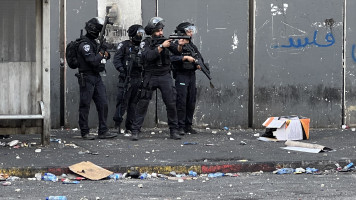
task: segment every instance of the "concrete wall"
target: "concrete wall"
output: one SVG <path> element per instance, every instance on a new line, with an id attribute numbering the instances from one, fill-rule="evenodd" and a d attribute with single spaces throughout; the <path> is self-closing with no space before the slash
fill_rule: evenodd
<path id="1" fill-rule="evenodd" d="M 254 71 L 254 98 L 253 123 L 254 127 L 260 127 L 268 116 L 294 115 L 311 117 L 311 127 L 337 127 L 341 124 L 342 114 L 343 70 L 342 62 L 343 50 L 343 1 L 327 0 L 302 0 L 296 1 L 290 0 L 276 1 L 256 0 L 255 22 Z"/>
<path id="2" fill-rule="evenodd" d="M 61 49 L 59 47 L 60 36 L 59 27 L 59 1 L 52 1 L 50 7 L 51 5 L 51 20 L 50 18 L 51 27 L 50 31 L 51 33 L 50 38 L 51 36 L 51 47 L 50 58 L 51 56 L 50 63 L 51 67 L 50 71 L 51 81 L 50 79 L 51 85 L 51 123 L 53 128 L 58 128 L 60 125 L 60 98 L 61 100 L 60 85 L 61 81 L 59 76 L 61 72 L 60 63 L 60 53 Z"/>
<path id="3" fill-rule="evenodd" d="M 116 14 L 115 25 L 108 28 L 108 40 L 114 45 L 127 38 L 126 31 L 131 24 L 141 23 L 145 26 L 150 18 L 157 15 L 165 19 L 165 36 L 171 34 L 176 26 L 183 21 L 190 21 L 198 27 L 198 32 L 193 40 L 210 66 L 215 89 L 209 89 L 209 83 L 204 75 L 198 71 L 197 79 L 198 99 L 194 123 L 200 126 L 221 127 L 225 126 L 247 128 L 249 125 L 258 129 L 268 116 L 296 115 L 310 117 L 312 127 L 340 127 L 345 113 L 345 124 L 355 124 L 355 105 L 356 97 L 353 93 L 356 56 L 354 45 L 356 40 L 354 32 L 356 26 L 352 9 L 356 6 L 354 1 L 338 0 L 301 0 L 297 1 L 289 0 L 184 0 L 176 1 L 158 0 L 158 8 L 155 0 L 120 1 L 116 0 L 99 1 L 85 0 L 67 1 L 67 42 L 78 37 L 82 27 L 87 20 L 98 15 L 103 17 L 109 5 L 112 9 L 112 15 Z M 52 127 L 59 127 L 58 75 L 59 64 L 57 39 L 58 35 L 56 20 L 58 14 L 55 2 L 52 6 L 51 27 L 51 71 Z M 79 89 L 75 76 L 76 70 L 67 69 L 66 78 L 66 107 L 65 111 L 66 125 L 70 127 L 77 127 L 78 115 L 78 97 Z M 113 126 L 112 118 L 115 107 L 117 73 L 110 61 L 107 66 L 108 74 L 104 79 L 107 89 L 109 101 L 109 110 L 108 125 Z M 151 127 L 155 125 L 155 97 L 154 95 L 144 125 Z M 166 110 L 158 92 L 158 121 L 166 122 Z M 97 120 L 95 107 L 93 103 L 90 115 L 90 125 L 96 128 Z M 345 89 L 344 91 L 343 58 L 343 49 L 345 49 Z M 253 44 L 249 43 L 249 33 L 253 39 Z M 249 16 L 254 17 L 253 23 L 249 23 Z M 250 12 L 249 5 L 254 5 L 255 9 Z M 346 25 L 344 34 L 344 11 Z M 345 102 L 345 110 L 343 115 L 343 102 Z M 250 55 L 250 47 L 253 47 Z"/>
<path id="4" fill-rule="evenodd" d="M 73 0 L 67 1 L 66 10 L 67 14 L 66 19 L 66 38 L 67 42 L 74 40 L 80 36 L 80 29 L 84 29 L 85 23 L 90 19 L 97 16 L 97 1 L 89 0 Z M 67 67 L 66 72 L 66 88 L 65 92 L 66 98 L 65 121 L 65 126 L 75 128 L 73 127 L 78 127 L 78 120 L 79 98 L 79 88 L 78 84 L 77 79 L 74 74 L 78 72 L 78 70 L 74 70 Z M 90 111 L 90 123 L 92 127 L 96 127 L 97 125 L 96 111 L 94 103 L 91 104 L 92 107 Z M 85 31 L 82 32 L 85 34 Z"/>
<path id="5" fill-rule="evenodd" d="M 80 36 L 80 28 L 84 28 L 85 22 L 94 17 L 98 16 L 104 18 L 106 13 L 107 8 L 112 8 L 110 14 L 114 16 L 114 26 L 108 25 L 107 34 L 107 41 L 112 44 L 116 48 L 118 42 L 128 39 L 126 32 L 129 26 L 136 23 L 141 23 L 141 18 L 140 1 L 138 0 L 123 1 L 113 0 L 108 1 L 77 0 L 73 1 L 67 1 L 67 43 L 72 40 Z M 76 77 L 73 75 L 78 71 L 68 68 L 66 75 L 67 86 L 66 91 L 66 104 L 65 117 L 66 126 L 71 127 L 78 127 L 79 90 L 79 88 Z M 118 78 L 118 74 L 110 59 L 106 66 L 107 74 L 103 79 L 107 92 L 109 104 L 108 125 L 112 127 L 114 123 L 112 119 L 115 111 L 117 88 L 116 86 Z M 98 123 L 96 109 L 94 103 L 92 103 L 89 118 L 89 125 L 92 127 L 96 127 Z M 113 58 L 115 49 L 110 50 Z M 85 30 L 83 32 L 85 35 Z"/>
<path id="6" fill-rule="evenodd" d="M 346 117 L 345 124 L 355 127 L 356 125 L 356 78 L 355 79 L 356 73 L 356 21 L 354 20 L 355 16 L 354 10 L 356 9 L 356 1 L 346 1 L 345 14 L 346 18 L 345 19 L 345 34 L 346 32 L 345 43 L 345 115 Z"/>
<path id="7" fill-rule="evenodd" d="M 222 0 L 218 1 L 214 0 L 182 0 L 178 1 L 158 1 L 158 15 L 165 20 L 165 25 L 164 32 L 166 36 L 172 33 L 177 25 L 184 21 L 188 21 L 196 25 L 198 30 L 193 40 L 201 52 L 206 62 L 209 63 L 215 89 L 209 88 L 209 81 L 202 72 L 197 71 L 197 105 L 193 123 L 199 126 L 207 125 L 211 127 L 222 127 L 226 126 L 247 128 L 248 124 L 248 69 L 249 58 L 248 55 L 248 38 L 249 18 L 248 14 L 249 6 L 248 0 Z M 164 116 L 165 110 L 161 108 L 159 117 Z M 163 105 L 162 100 L 158 104 Z"/>

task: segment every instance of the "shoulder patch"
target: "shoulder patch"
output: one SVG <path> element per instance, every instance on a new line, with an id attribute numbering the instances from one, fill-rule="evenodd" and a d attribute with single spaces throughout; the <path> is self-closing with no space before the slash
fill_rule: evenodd
<path id="1" fill-rule="evenodd" d="M 84 51 L 89 52 L 90 48 L 90 45 L 89 44 L 85 44 L 83 47 Z"/>
<path id="2" fill-rule="evenodd" d="M 122 44 L 124 43 L 120 42 L 117 47 L 117 51 L 118 50 L 124 45 Z"/>
<path id="3" fill-rule="evenodd" d="M 140 47 L 141 49 L 145 46 L 145 42 L 144 41 L 140 43 Z"/>

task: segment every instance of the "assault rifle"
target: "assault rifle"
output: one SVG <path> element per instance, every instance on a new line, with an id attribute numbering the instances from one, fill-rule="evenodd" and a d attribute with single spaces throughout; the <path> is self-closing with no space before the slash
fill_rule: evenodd
<path id="1" fill-rule="evenodd" d="M 157 38 L 155 37 L 152 38 L 153 42 L 154 45 L 157 46 L 161 44 L 165 41 L 171 39 L 186 39 L 191 40 L 191 37 L 190 36 L 180 35 L 170 35 L 168 38 L 162 37 Z"/>
<path id="2" fill-rule="evenodd" d="M 122 104 L 119 107 L 120 110 L 119 111 L 121 117 L 122 107 L 122 105 L 129 101 L 126 96 L 128 92 L 131 87 L 131 74 L 134 62 L 136 59 L 138 51 L 137 47 L 135 46 L 133 50 L 133 52 L 130 52 L 129 58 L 126 70 L 125 79 L 123 83 L 119 85 L 119 87 L 123 87 L 123 92 L 120 100 L 118 101 Z"/>
<path id="3" fill-rule="evenodd" d="M 98 54 L 101 50 L 103 48 L 105 52 L 108 49 L 107 48 L 107 47 L 104 36 L 106 28 L 106 25 L 109 24 L 113 25 L 113 23 L 109 22 L 109 17 L 107 16 L 105 16 L 105 20 L 101 31 L 98 36 L 99 44 L 97 48 L 96 54 Z M 103 51 L 103 55 L 104 54 L 100 64 L 99 65 L 97 71 L 99 71 L 100 72 L 102 76 L 106 76 L 106 71 L 105 66 L 107 57 L 106 59 L 105 55 Z M 105 47 L 104 49 L 103 47 L 104 45 Z"/>
<path id="4" fill-rule="evenodd" d="M 210 87 L 213 88 L 214 88 L 214 86 L 211 80 L 212 80 L 212 78 L 210 74 L 210 70 L 208 66 L 208 63 L 204 63 L 202 59 L 199 55 L 200 54 L 196 53 L 193 47 L 189 45 L 185 45 L 185 48 L 190 52 L 192 56 L 195 60 L 195 64 L 200 66 L 201 68 L 201 70 L 206 76 L 209 79 L 210 83 Z"/>
<path id="5" fill-rule="evenodd" d="M 123 99 L 126 99 L 126 95 L 131 86 L 131 72 L 133 67 L 134 61 L 138 59 L 136 59 L 138 55 L 137 54 L 139 50 L 136 48 L 140 48 L 136 46 L 135 47 L 131 47 L 133 48 L 132 52 L 130 52 L 129 58 L 129 62 L 127 66 L 126 73 L 126 75 L 124 83 L 124 88 Z"/>
<path id="6" fill-rule="evenodd" d="M 104 37 L 105 32 L 107 24 L 113 25 L 113 23 L 109 21 L 109 17 L 107 16 L 105 16 L 105 20 L 101 31 L 99 34 L 98 38 L 99 42 L 99 47 L 98 45 L 97 52 L 96 51 L 97 55 L 100 51 L 100 50 L 104 45 L 106 39 Z"/>

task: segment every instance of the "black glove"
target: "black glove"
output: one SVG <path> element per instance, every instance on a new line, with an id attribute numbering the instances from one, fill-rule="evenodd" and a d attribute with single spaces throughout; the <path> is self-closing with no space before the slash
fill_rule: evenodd
<path id="1" fill-rule="evenodd" d="M 100 50 L 100 53 L 103 57 L 104 58 L 107 60 L 109 60 L 111 56 L 109 52 L 108 51 Z"/>
<path id="2" fill-rule="evenodd" d="M 110 49 L 110 44 L 106 42 L 103 42 L 101 46 L 101 50 L 108 51 L 106 50 Z"/>

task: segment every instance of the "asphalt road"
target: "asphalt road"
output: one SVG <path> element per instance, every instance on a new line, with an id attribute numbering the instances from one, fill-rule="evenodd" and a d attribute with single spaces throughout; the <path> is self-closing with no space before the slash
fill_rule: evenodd
<path id="1" fill-rule="evenodd" d="M 100 199 L 104 200 L 119 199 L 271 199 L 275 200 L 298 199 L 355 199 L 356 193 L 356 172 L 347 172 L 343 173 L 337 172 L 324 173 L 323 175 L 301 174 L 287 174 L 279 175 L 265 172 L 261 174 L 255 175 L 251 173 L 242 173 L 237 177 L 227 177 L 215 178 L 199 177 L 195 180 L 184 180 L 184 182 L 179 182 L 176 180 L 165 180 L 157 178 L 145 179 L 146 180 L 134 179 L 110 180 L 93 181 L 85 180 L 78 184 L 62 184 L 58 182 L 32 181 L 25 179 L 21 179 L 17 181 L 13 181 L 11 186 L 4 186 L 0 185 L 0 200 L 23 199 L 35 200 L 39 199 L 42 200 L 51 195 L 64 195 L 70 200 L 85 200 Z"/>

